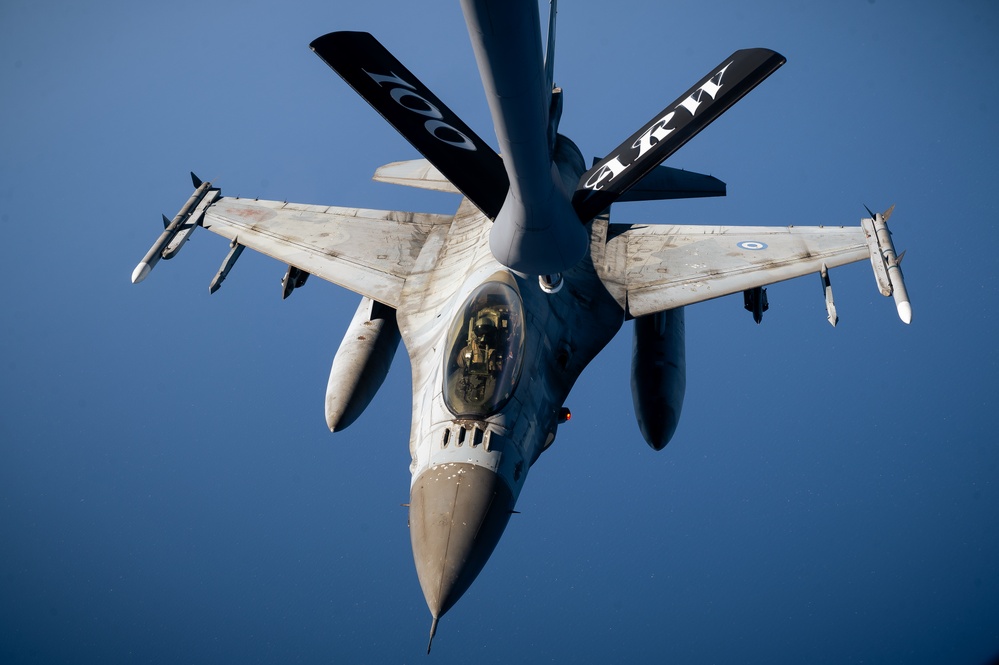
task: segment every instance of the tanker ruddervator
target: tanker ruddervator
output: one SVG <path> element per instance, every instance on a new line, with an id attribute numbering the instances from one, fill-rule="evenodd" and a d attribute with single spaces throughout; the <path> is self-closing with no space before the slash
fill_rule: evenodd
<path id="1" fill-rule="evenodd" d="M 629 318 L 634 321 L 632 392 L 641 433 L 652 448 L 663 449 L 676 429 L 685 390 L 684 306 L 738 292 L 758 323 L 767 307 L 765 285 L 811 273 L 821 275 L 830 324 L 837 321 L 828 270 L 852 262 L 871 260 L 879 291 L 894 297 L 900 318 L 909 324 L 911 309 L 885 214 L 873 214 L 854 227 L 782 227 L 616 224 L 609 221 L 610 206 L 617 202 L 725 195 L 724 182 L 659 164 L 784 63 L 783 55 L 761 48 L 733 52 L 607 156 L 587 169 L 579 148 L 558 131 L 563 92 L 553 84 L 555 1 L 543 55 L 540 18 L 535 0 L 462 0 L 461 4 L 490 109 L 499 150 L 495 151 L 368 33 L 334 32 L 315 39 L 310 48 L 409 140 L 425 159 L 390 164 L 375 171 L 375 180 L 463 195 L 454 216 L 222 197 L 219 189 L 194 177 L 195 192 L 136 268 L 131 281 L 142 281 L 160 258 L 172 258 L 198 225 L 229 239 L 231 249 L 209 289 L 217 291 L 245 246 L 285 263 L 284 298 L 313 275 L 356 292 L 362 298 L 333 362 L 326 397 L 326 420 L 334 433 L 356 421 L 382 383 L 401 338 L 409 355 L 413 378 L 410 527 L 416 570 L 432 616 L 431 641 L 439 620 L 472 584 L 502 535 L 532 465 L 550 445 L 569 414 L 563 403 L 580 373 Z"/>

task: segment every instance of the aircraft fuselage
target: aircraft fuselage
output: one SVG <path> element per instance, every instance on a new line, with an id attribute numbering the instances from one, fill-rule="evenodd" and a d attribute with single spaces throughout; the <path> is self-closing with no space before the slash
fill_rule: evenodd
<path id="1" fill-rule="evenodd" d="M 625 313 L 604 287 L 593 265 L 606 241 L 607 217 L 599 217 L 587 226 L 592 248 L 585 258 L 563 275 L 563 287 L 553 294 L 543 291 L 536 276 L 517 275 L 495 260 L 489 246 L 490 221 L 465 199 L 449 227 L 441 225 L 427 241 L 404 288 L 398 314 L 400 332 L 412 365 L 414 405 L 410 445 L 412 474 L 410 524 L 416 566 L 432 614 L 438 619 L 463 593 L 481 569 L 501 535 L 530 468 L 555 437 L 561 407 L 581 371 L 619 330 Z M 475 302 L 465 305 L 480 287 L 493 283 L 503 285 L 490 289 L 513 294 L 524 320 L 505 325 L 522 327 L 519 345 L 475 343 L 477 321 L 461 319 Z M 448 403 L 449 380 L 486 384 L 493 381 L 488 372 L 511 371 L 514 363 L 518 374 L 495 412 Z M 559 165 L 577 179 L 582 171 L 578 150 L 570 142 L 561 139 Z M 497 318 L 483 297 L 484 319 Z"/>

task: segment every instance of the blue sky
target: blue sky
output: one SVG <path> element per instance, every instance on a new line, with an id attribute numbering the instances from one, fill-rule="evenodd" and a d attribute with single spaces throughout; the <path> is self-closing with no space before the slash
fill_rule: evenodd
<path id="1" fill-rule="evenodd" d="M 853 0 L 839 3 L 562 2 L 556 80 L 566 90 L 562 130 L 588 155 L 604 155 L 736 48 L 766 46 L 788 57 L 784 67 L 669 160 L 669 164 L 715 175 L 729 184 L 726 199 L 616 205 L 615 221 L 726 224 L 857 224 L 864 210 L 898 204 L 892 222 L 913 303 L 913 324 L 905 327 L 863 263 L 831 272 L 841 323 L 827 325 L 818 277 L 773 285 L 765 322 L 757 327 L 736 296 L 687 309 L 688 389 L 678 433 L 664 452 L 654 453 L 640 438 L 629 395 L 630 326 L 587 368 L 567 402 L 575 415 L 533 470 L 505 536 L 475 585 L 441 623 L 433 662 L 539 662 L 980 663 L 999 654 L 999 457 L 993 423 L 999 374 L 995 175 L 999 10 L 990 2 L 943 3 Z M 417 154 L 306 47 L 314 37 L 335 29 L 370 30 L 488 142 L 495 140 L 458 3 L 8 2 L 0 4 L 0 281 L 5 284 L 0 321 L 0 660 L 7 662 L 422 662 L 429 618 L 413 566 L 403 504 L 408 500 L 409 369 L 401 350 L 386 385 L 360 421 L 336 436 L 326 431 L 322 404 L 329 365 L 356 304 L 355 295 L 318 280 L 281 302 L 279 263 L 246 253 L 217 295 L 206 288 L 228 246 L 204 231 L 140 285 L 129 284 L 131 270 L 189 193 L 188 170 L 218 181 L 225 194 L 390 209 L 453 213 L 454 197 L 370 182 L 375 167 Z"/>

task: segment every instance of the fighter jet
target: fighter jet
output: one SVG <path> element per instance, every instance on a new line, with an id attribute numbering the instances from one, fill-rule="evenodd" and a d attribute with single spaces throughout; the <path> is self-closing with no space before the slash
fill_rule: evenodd
<path id="1" fill-rule="evenodd" d="M 558 132 L 563 92 L 554 85 L 555 4 L 552 0 L 545 49 L 536 0 L 460 0 L 499 145 L 495 151 L 368 33 L 335 31 L 313 40 L 310 48 L 409 141 L 425 158 L 389 164 L 376 170 L 375 180 L 462 195 L 453 216 L 222 197 L 220 189 L 192 175 L 196 190 L 133 272 L 132 282 L 142 281 L 160 258 L 171 258 L 199 225 L 230 240 L 231 249 L 209 288 L 217 291 L 245 246 L 288 264 L 282 287 L 286 298 L 312 275 L 358 293 L 362 299 L 335 356 L 326 393 L 325 414 L 330 431 L 341 431 L 357 419 L 382 384 L 401 338 L 413 367 L 409 524 L 415 567 L 432 617 L 431 644 L 440 618 L 451 609 L 479 574 L 505 529 L 533 464 L 554 440 L 560 424 L 571 417 L 563 402 L 583 369 L 628 320 L 633 320 L 632 394 L 641 434 L 653 449 L 663 450 L 676 430 L 686 387 L 684 306 L 739 292 L 758 323 L 767 307 L 766 285 L 811 273 L 821 276 L 830 324 L 837 323 L 828 270 L 852 262 L 870 260 L 881 294 L 894 296 L 900 318 L 909 324 L 912 312 L 885 213 L 862 219 L 859 226 L 787 227 L 622 224 L 609 222 L 612 203 L 725 195 L 725 184 L 715 178 L 660 165 L 664 160 L 786 62 L 781 54 L 761 48 L 734 51 L 604 158 L 587 167 L 578 146 Z"/>

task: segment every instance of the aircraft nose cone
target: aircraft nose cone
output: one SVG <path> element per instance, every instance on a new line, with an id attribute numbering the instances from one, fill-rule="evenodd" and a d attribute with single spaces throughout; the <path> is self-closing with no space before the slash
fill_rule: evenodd
<path id="1" fill-rule="evenodd" d="M 418 575 L 429 609 L 436 620 L 455 604 L 476 578 L 498 542 L 513 510 L 514 500 L 510 489 L 500 477 L 489 469 L 466 463 L 449 463 L 432 467 L 419 476 L 412 489 L 410 505 L 410 528 L 413 552 Z"/>

